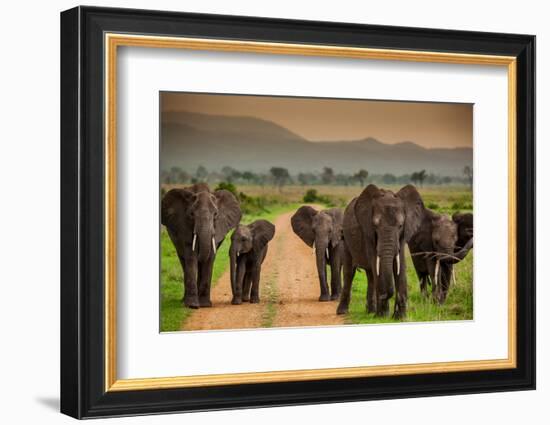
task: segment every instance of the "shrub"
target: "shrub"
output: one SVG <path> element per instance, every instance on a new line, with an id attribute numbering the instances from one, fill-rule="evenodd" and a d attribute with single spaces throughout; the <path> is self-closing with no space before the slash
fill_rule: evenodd
<path id="1" fill-rule="evenodd" d="M 318 194 L 317 189 L 308 189 L 303 198 L 303 202 L 308 203 L 320 203 L 324 204 L 329 207 L 342 207 L 346 205 L 345 199 L 327 195 Z"/>
<path id="2" fill-rule="evenodd" d="M 256 197 L 248 196 L 243 192 L 239 192 L 238 197 L 240 203 L 240 207 L 243 214 L 256 215 L 262 212 L 268 212 L 267 208 L 266 208 L 269 203 L 267 199 L 262 196 Z"/>
<path id="3" fill-rule="evenodd" d="M 310 203 L 312 203 L 318 201 L 318 194 L 316 189 L 308 189 L 306 193 L 303 198 L 303 202 Z"/>
<path id="4" fill-rule="evenodd" d="M 439 209 L 439 205 L 437 203 L 431 202 L 427 204 L 427 208 L 434 210 L 438 210 Z"/>

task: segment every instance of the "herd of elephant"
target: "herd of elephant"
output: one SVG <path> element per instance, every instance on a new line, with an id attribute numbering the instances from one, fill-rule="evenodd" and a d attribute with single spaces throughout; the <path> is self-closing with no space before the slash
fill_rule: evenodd
<path id="1" fill-rule="evenodd" d="M 357 268 L 365 269 L 368 278 L 366 310 L 380 316 L 388 316 L 390 299 L 395 295 L 393 318 L 405 319 L 407 310 L 407 284 L 405 254 L 405 244 L 408 245 L 423 295 L 428 296 L 428 286 L 431 285 L 433 300 L 440 304 L 444 303 L 453 279 L 455 264 L 464 259 L 473 246 L 473 215 L 469 213 L 455 213 L 452 217 L 434 212 L 424 206 L 422 198 L 414 186 L 408 184 L 396 193 L 379 188 L 371 184 L 344 209 L 334 208 L 319 211 L 309 206 L 301 206 L 291 218 L 292 229 L 301 240 L 314 250 L 320 286 L 320 301 L 339 300 L 336 314 L 348 313 L 353 280 Z M 268 243 L 275 235 L 275 225 L 265 220 L 257 220 L 247 225 L 240 224 L 242 215 L 237 198 L 227 190 L 211 191 L 207 184 L 202 183 L 181 189 L 170 189 L 162 199 L 161 218 L 174 245 L 183 270 L 184 280 L 184 305 L 191 308 L 211 307 L 210 293 L 213 265 L 217 250 L 230 230 L 234 228 L 229 251 L 232 304 L 259 303 L 261 267 L 267 253 Z M 327 266 L 330 267 L 330 289 L 327 282 Z"/>

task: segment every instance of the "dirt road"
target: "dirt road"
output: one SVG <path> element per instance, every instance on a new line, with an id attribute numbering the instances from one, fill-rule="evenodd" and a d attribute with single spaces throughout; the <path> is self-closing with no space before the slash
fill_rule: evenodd
<path id="1" fill-rule="evenodd" d="M 313 250 L 306 246 L 292 231 L 290 221 L 293 211 L 280 216 L 275 220 L 276 232 L 274 238 L 269 244 L 267 256 L 262 267 L 260 286 L 260 304 L 245 303 L 237 306 L 231 305 L 231 288 L 229 270 L 224 273 L 211 292 L 212 308 L 205 308 L 194 311 L 184 324 L 182 330 L 242 329 L 249 328 L 335 325 L 343 324 L 343 317 L 336 315 L 337 301 L 318 302 L 320 291 Z"/>

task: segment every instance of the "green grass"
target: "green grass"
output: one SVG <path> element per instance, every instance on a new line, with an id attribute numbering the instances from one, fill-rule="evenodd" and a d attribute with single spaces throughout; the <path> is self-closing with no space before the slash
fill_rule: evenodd
<path id="1" fill-rule="evenodd" d="M 473 251 L 471 251 L 466 258 L 455 266 L 456 285 L 451 284 L 447 298 L 443 305 L 439 306 L 430 299 L 422 296 L 418 279 L 410 256 L 407 252 L 407 274 L 408 290 L 407 317 L 406 321 L 415 322 L 442 321 L 447 320 L 471 320 L 473 316 L 473 275 L 472 271 Z M 373 314 L 367 314 L 366 307 L 367 279 L 364 270 L 358 270 L 355 275 L 349 311 L 346 317 L 346 323 L 353 324 L 388 323 L 395 322 L 391 317 L 383 318 L 377 317 Z M 390 313 L 392 313 L 395 299 L 395 295 L 390 302 Z M 431 294 L 431 286 L 427 289 Z"/>
<path id="2" fill-rule="evenodd" d="M 193 309 L 186 308 L 181 302 L 183 295 L 183 272 L 175 249 L 164 226 L 161 232 L 161 287 L 160 332 L 179 331 L 187 318 L 193 313 Z M 216 257 L 213 268 L 212 288 L 214 286 L 229 266 L 229 259 L 230 233 L 219 248 Z M 300 205 L 293 203 L 276 205 L 261 213 L 254 215 L 244 215 L 240 223 L 247 224 L 258 219 L 273 220 L 280 215 L 286 212 L 297 209 Z M 275 312 L 275 303 L 268 303 L 268 309 L 274 310 L 265 320 L 266 327 L 271 325 Z M 267 299 L 271 300 L 271 291 L 276 298 L 276 288 L 272 287 Z"/>

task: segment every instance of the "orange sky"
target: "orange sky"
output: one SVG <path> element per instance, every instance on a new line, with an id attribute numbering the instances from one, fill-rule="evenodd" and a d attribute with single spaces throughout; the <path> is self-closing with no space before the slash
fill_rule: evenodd
<path id="1" fill-rule="evenodd" d="M 354 140 L 373 137 L 385 143 L 398 143 L 404 141 L 411 141 L 426 147 L 472 147 L 473 119 L 473 105 L 467 104 L 355 100 L 258 96 L 199 94 L 162 92 L 162 111 L 181 110 L 218 115 L 243 116 L 250 116 L 272 121 L 312 141 L 337 140 Z"/>

